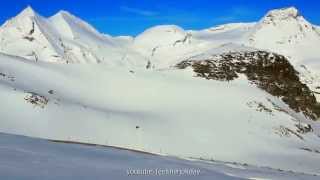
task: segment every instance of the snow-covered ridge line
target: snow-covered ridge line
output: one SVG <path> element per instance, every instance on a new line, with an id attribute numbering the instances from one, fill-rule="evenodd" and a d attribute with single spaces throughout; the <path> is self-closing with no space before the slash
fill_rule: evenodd
<path id="1" fill-rule="evenodd" d="M 0 52 L 25 58 L 35 61 L 57 62 L 68 63 L 98 63 L 103 62 L 111 65 L 120 64 L 130 64 L 127 59 L 122 60 L 125 54 L 126 53 L 130 52 L 124 43 L 118 38 L 114 38 L 107 35 L 101 34 L 90 25 L 89 24 L 65 11 L 61 11 L 49 18 L 45 18 L 37 14 L 31 7 L 28 7 L 15 17 L 7 21 L 0 29 Z M 139 54 L 132 52 L 131 55 L 131 60 L 134 57 L 139 57 Z"/>
<path id="2" fill-rule="evenodd" d="M 260 41 L 256 31 L 265 26 L 261 22 L 277 21 L 284 21 L 291 17 L 298 18 L 303 18 L 294 7 L 275 10 L 268 12 L 260 23 L 233 23 L 219 26 L 199 31 L 184 30 L 180 27 L 173 25 L 168 25 L 156 26 L 146 30 L 135 38 L 128 36 L 126 38 L 118 37 L 113 37 L 109 35 L 99 33 L 96 29 L 86 22 L 66 11 L 60 11 L 47 19 L 37 14 L 31 7 L 28 7 L 16 17 L 8 21 L 0 28 L 3 32 L 0 31 L 0 51 L 8 54 L 17 55 L 32 60 L 38 60 L 52 62 L 77 63 L 80 62 L 98 63 L 102 62 L 112 65 L 146 66 L 150 62 L 152 67 L 159 68 L 172 65 L 172 61 L 178 58 L 189 56 L 196 51 L 204 51 L 212 44 L 230 43 L 247 44 L 260 48 Z M 40 18 L 42 23 L 37 25 L 35 32 L 40 31 L 38 34 L 25 36 L 30 30 L 29 26 L 33 23 L 39 21 Z M 7 29 L 5 24 L 10 24 L 15 19 L 20 23 L 13 23 L 13 28 Z M 284 43 L 280 36 L 275 42 Z M 291 36 L 298 36 L 294 34 L 289 37 L 289 41 L 294 41 Z M 139 63 L 135 60 L 137 57 L 141 59 Z M 14 32 L 16 27 L 20 31 Z M 20 36 L 26 37 L 24 41 Z M 33 17 L 31 23 L 29 17 Z M 27 43 L 27 39 L 32 40 Z M 167 59 L 164 63 L 162 59 Z"/>

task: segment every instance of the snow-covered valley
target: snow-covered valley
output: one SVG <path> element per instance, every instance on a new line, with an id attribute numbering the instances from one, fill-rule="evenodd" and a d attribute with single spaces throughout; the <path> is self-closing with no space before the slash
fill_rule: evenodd
<path id="1" fill-rule="evenodd" d="M 316 48 L 320 43 L 320 34 L 317 26 L 311 24 L 302 17 L 295 8 L 272 10 L 257 23 L 239 23 L 223 25 L 199 31 L 186 30 L 174 25 L 164 25 L 151 28 L 136 37 L 114 37 L 100 33 L 87 23 L 65 11 L 48 18 L 43 17 L 28 7 L 17 16 L 7 21 L 0 29 L 0 97 L 3 101 L 0 111 L 0 132 L 48 139 L 106 145 L 190 159 L 198 159 L 247 164 L 257 167 L 266 167 L 315 175 L 320 175 L 320 108 L 319 104 L 320 92 L 320 53 Z M 20 138 L 6 135 L 2 135 L 6 138 L 15 140 Z M 221 176 L 232 179 L 229 174 L 222 173 Z M 242 175 L 234 177 L 251 178 Z M 198 165 L 185 161 L 184 163 Z M 0 175 L 5 172 L 0 169 Z M 215 170 L 209 171 L 214 174 Z"/>

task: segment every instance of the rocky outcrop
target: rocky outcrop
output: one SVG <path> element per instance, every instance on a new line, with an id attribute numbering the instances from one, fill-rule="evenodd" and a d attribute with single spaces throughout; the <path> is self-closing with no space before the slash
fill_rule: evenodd
<path id="1" fill-rule="evenodd" d="M 29 94 L 28 92 L 24 99 L 29 103 L 33 104 L 36 108 L 36 106 L 43 108 L 48 104 L 49 99 L 44 96 L 38 94 L 33 92 L 29 92 Z"/>
<path id="2" fill-rule="evenodd" d="M 264 51 L 249 51 L 247 52 L 233 52 L 217 55 L 213 55 L 206 59 L 189 59 L 181 62 L 176 65 L 177 68 L 182 69 L 189 67 L 191 67 L 196 74 L 196 76 L 208 79 L 223 81 L 230 81 L 238 78 L 238 74 L 245 74 L 248 80 L 267 92 L 282 99 L 289 107 L 297 112 L 301 112 L 308 117 L 314 120 L 320 117 L 320 107 L 312 91 L 304 84 L 299 80 L 298 73 L 284 56 L 277 54 Z"/>

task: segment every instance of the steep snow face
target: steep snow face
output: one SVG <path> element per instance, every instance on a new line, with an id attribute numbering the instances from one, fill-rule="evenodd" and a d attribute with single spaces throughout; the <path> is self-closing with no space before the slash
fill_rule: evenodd
<path id="1" fill-rule="evenodd" d="M 7 21 L 0 29 L 0 52 L 23 57 L 28 59 L 37 61 L 40 60 L 54 62 L 60 62 L 64 60 L 61 57 L 63 52 L 62 48 L 57 44 L 58 40 L 53 34 L 53 32 L 45 18 L 42 17 L 35 13 L 31 7 L 28 7 L 13 19 Z"/>
<path id="2" fill-rule="evenodd" d="M 122 53 L 117 53 L 119 47 L 117 48 L 115 43 L 113 43 L 110 37 L 102 35 L 98 32 L 91 26 L 85 22 L 78 18 L 65 11 L 61 11 L 49 18 L 49 22 L 56 31 L 59 38 L 60 43 L 64 49 L 65 57 L 67 61 L 72 63 L 77 62 L 91 62 L 98 63 L 103 61 L 105 53 L 109 53 L 109 57 L 115 57 L 119 61 Z M 108 63 L 112 63 L 112 61 Z"/>
<path id="3" fill-rule="evenodd" d="M 61 34 L 65 34 L 71 38 L 80 38 L 82 37 L 77 37 L 77 32 L 72 32 L 74 31 L 84 31 L 88 33 L 82 33 L 85 34 L 94 34 L 98 36 L 100 36 L 99 32 L 96 30 L 90 25 L 82 20 L 78 18 L 66 11 L 59 11 L 58 13 L 51 17 L 50 16 L 50 21 L 57 26 L 60 26 L 59 31 Z M 82 34 L 81 32 L 79 33 Z"/>
<path id="4" fill-rule="evenodd" d="M 110 45 L 113 45 L 112 41 L 110 36 L 101 34 L 95 29 L 90 25 L 84 21 L 65 11 L 61 11 L 49 18 L 49 20 L 53 25 L 59 33 L 62 36 L 66 37 L 70 39 L 75 39 L 73 40 L 79 39 L 85 41 L 91 40 L 91 43 L 94 39 L 96 44 L 97 42 L 98 41 L 103 41 L 105 44 L 109 40 Z"/>
<path id="5" fill-rule="evenodd" d="M 49 19 L 53 25 L 60 27 L 56 29 L 59 34 L 60 32 L 61 36 L 63 36 L 71 39 L 75 38 L 75 36 L 72 29 L 69 24 L 65 19 L 65 18 L 63 17 L 68 16 L 66 12 L 62 11 L 60 11 L 60 12 L 53 16 L 49 18 Z"/>

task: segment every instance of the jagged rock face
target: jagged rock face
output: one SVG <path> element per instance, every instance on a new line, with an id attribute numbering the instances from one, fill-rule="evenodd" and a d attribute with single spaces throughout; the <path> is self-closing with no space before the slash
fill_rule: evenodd
<path id="1" fill-rule="evenodd" d="M 307 86 L 300 81 L 297 72 L 284 56 L 273 53 L 262 51 L 253 51 L 251 52 L 234 52 L 218 55 L 214 55 L 207 59 L 201 60 L 190 59 L 179 63 L 175 66 L 180 69 L 184 69 L 188 67 L 191 67 L 198 77 L 202 77 L 208 79 L 223 81 L 228 81 L 236 79 L 239 74 L 245 74 L 250 82 L 254 83 L 260 88 L 273 95 L 281 98 L 289 107 L 297 112 L 301 112 L 315 121 L 320 115 L 320 107 L 314 95 Z"/>

